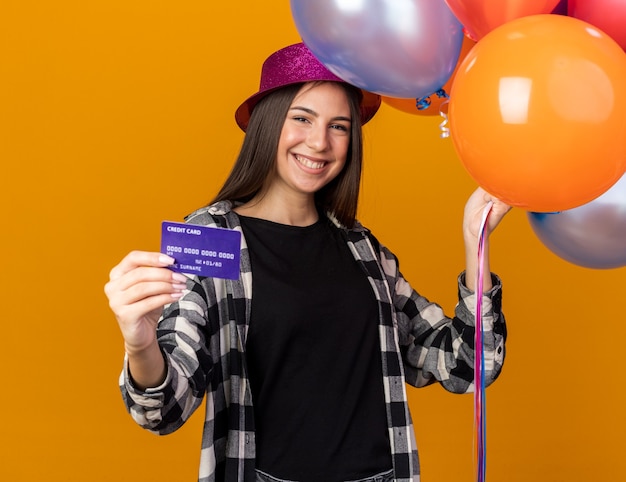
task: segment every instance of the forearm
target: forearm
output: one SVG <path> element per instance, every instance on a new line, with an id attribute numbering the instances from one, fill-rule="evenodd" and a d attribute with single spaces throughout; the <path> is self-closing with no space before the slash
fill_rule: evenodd
<path id="1" fill-rule="evenodd" d="M 126 353 L 125 368 L 120 377 L 120 387 L 125 404 L 133 419 L 143 428 L 162 435 L 172 433 L 182 426 L 200 404 L 206 389 L 202 370 L 194 370 L 198 375 L 202 375 L 202 379 L 187 376 L 194 368 L 190 369 L 185 358 L 177 359 L 169 354 L 171 347 L 162 341 L 156 348 L 160 351 L 153 359 L 148 350 L 139 354 L 132 354 Z M 154 376 L 159 373 L 158 366 L 163 368 L 162 375 Z"/>
<path id="2" fill-rule="evenodd" d="M 465 285 L 470 291 L 476 291 L 477 286 L 476 285 L 479 267 L 478 250 L 478 239 L 467 239 L 466 236 L 465 247 L 466 268 Z M 489 241 L 487 237 L 484 244 L 483 255 L 482 280 L 483 292 L 492 289 L 492 281 L 490 269 L 489 254 Z"/>
<path id="3" fill-rule="evenodd" d="M 163 354 L 160 349 L 156 341 L 145 349 L 138 352 L 127 352 L 129 373 L 136 388 L 143 390 L 161 385 L 165 379 L 166 375 L 166 366 Z"/>

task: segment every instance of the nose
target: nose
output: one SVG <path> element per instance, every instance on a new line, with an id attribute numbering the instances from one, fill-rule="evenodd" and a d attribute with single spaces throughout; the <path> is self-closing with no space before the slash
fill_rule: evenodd
<path id="1" fill-rule="evenodd" d="M 328 149 L 329 143 L 328 131 L 325 126 L 319 124 L 317 125 L 313 125 L 309 131 L 306 140 L 306 145 L 314 151 L 317 152 L 322 152 Z"/>

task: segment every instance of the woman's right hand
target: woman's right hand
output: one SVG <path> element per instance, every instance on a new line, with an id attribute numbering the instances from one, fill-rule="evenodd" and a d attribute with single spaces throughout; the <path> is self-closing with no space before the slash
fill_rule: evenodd
<path id="1" fill-rule="evenodd" d="M 174 259 L 161 253 L 138 251 L 132 251 L 116 266 L 111 271 L 109 280 L 105 286 L 105 292 L 109 300 L 109 305 L 116 317 L 124 339 L 126 351 L 130 356 L 137 355 L 156 345 L 156 326 L 164 306 L 180 298 L 186 286 L 187 277 L 179 273 L 174 272 L 166 267 L 174 263 Z"/>

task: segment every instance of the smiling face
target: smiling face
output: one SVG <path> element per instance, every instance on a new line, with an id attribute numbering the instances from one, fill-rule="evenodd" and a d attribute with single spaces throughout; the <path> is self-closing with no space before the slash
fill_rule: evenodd
<path id="1" fill-rule="evenodd" d="M 332 181 L 344 168 L 350 143 L 351 123 L 351 112 L 345 90 L 335 83 L 327 82 L 318 84 L 305 84 L 295 97 L 288 111 L 281 133 L 278 145 L 275 174 L 271 179 L 269 190 L 280 189 L 291 193 L 310 196 Z"/>

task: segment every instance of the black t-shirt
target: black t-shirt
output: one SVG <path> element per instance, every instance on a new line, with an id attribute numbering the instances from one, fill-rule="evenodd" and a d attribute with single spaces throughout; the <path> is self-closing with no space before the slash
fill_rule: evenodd
<path id="1" fill-rule="evenodd" d="M 378 306 L 366 276 L 351 254 L 341 231 L 324 216 L 315 224 L 305 227 L 289 226 L 255 218 L 240 216 L 250 254 L 253 277 L 251 319 L 246 347 L 248 368 L 254 406 L 257 452 L 257 468 L 278 478 L 310 482 L 330 482 L 362 478 L 391 469 L 392 465 L 384 398 L 378 328 Z"/>

